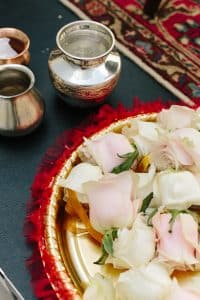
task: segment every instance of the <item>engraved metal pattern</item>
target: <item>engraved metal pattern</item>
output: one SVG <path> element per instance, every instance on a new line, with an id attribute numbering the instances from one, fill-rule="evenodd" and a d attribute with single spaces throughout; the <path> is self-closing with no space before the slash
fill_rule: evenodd
<path id="1" fill-rule="evenodd" d="M 89 21 L 79 21 L 71 23 L 61 28 L 57 35 L 57 45 L 59 49 L 54 49 L 50 54 L 48 64 L 50 77 L 54 86 L 63 100 L 75 106 L 89 106 L 103 102 L 108 95 L 112 92 L 118 81 L 121 69 L 121 60 L 118 52 L 114 48 L 115 37 L 110 30 L 102 24 L 87 20 Z M 96 33 L 93 35 L 98 37 L 99 47 L 97 42 L 95 47 L 91 52 L 92 40 L 90 41 L 91 47 L 87 46 L 78 52 L 78 49 L 75 54 L 66 51 L 71 51 L 74 49 L 70 43 L 73 40 L 79 41 L 78 35 L 75 39 L 66 38 L 71 32 L 77 35 L 76 31 L 77 29 L 79 36 L 87 30 L 87 36 L 84 38 L 90 40 L 90 31 Z M 101 46 L 101 40 L 102 39 L 103 47 L 101 51 L 99 50 Z M 76 46 L 81 48 L 81 44 Z M 105 44 L 105 39 L 107 39 Z"/>

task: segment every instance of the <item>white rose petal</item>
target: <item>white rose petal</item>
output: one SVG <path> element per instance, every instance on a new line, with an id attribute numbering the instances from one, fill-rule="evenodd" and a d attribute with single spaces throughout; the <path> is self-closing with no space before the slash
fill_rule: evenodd
<path id="1" fill-rule="evenodd" d="M 99 274 L 96 274 L 92 279 L 89 285 L 85 291 L 83 296 L 83 300 L 115 300 L 115 292 L 113 284 L 111 280 L 111 279 L 106 278 Z"/>
<path id="2" fill-rule="evenodd" d="M 156 173 L 156 169 L 154 164 L 151 164 L 151 165 L 147 173 L 136 173 L 139 177 L 139 179 L 137 195 L 138 198 L 143 199 L 153 191 L 153 181 Z"/>
<path id="3" fill-rule="evenodd" d="M 179 300 L 177 299 L 184 300 L 198 300 L 200 299 L 198 294 L 192 292 L 185 289 L 178 285 L 177 281 L 175 280 L 174 280 L 171 286 L 171 288 L 168 295 L 163 299 L 166 300 Z"/>
<path id="4" fill-rule="evenodd" d="M 138 134 L 148 139 L 149 140 L 153 141 L 157 141 L 161 135 L 159 134 L 164 132 L 162 128 L 160 127 L 158 123 L 154 122 L 149 122 L 139 121 L 137 122 L 138 126 Z"/>
<path id="5" fill-rule="evenodd" d="M 177 170 L 180 166 L 189 167 L 193 165 L 194 164 L 193 160 L 191 156 L 185 148 L 185 147 L 181 140 L 176 138 L 172 136 L 174 133 L 170 134 L 167 134 L 162 136 L 158 142 L 154 143 L 150 156 L 150 160 L 156 165 L 156 167 L 159 171 L 161 170 L 165 170 L 170 168 L 174 168 Z"/>
<path id="6" fill-rule="evenodd" d="M 164 109 L 158 114 L 157 119 L 159 123 L 162 127 L 167 129 L 170 130 L 174 130 L 179 128 L 190 127 L 191 127 L 192 122 L 195 117 L 195 111 L 192 109 L 184 106 L 174 105 L 173 105 L 169 108 L 171 109 Z"/>
<path id="7" fill-rule="evenodd" d="M 134 136 L 139 135 L 147 139 L 152 141 L 156 141 L 158 139 L 159 135 L 159 131 L 163 132 L 163 130 L 159 125 L 158 123 L 154 122 L 150 122 L 142 121 L 138 119 L 134 119 L 132 122 L 130 127 L 127 127 L 127 126 L 122 129 L 122 133 L 129 137 L 129 138 L 133 138 Z"/>
<path id="8" fill-rule="evenodd" d="M 182 128 L 173 132 L 172 136 L 181 141 L 185 149 L 192 158 L 195 165 L 200 166 L 200 132 L 197 130 L 193 128 Z"/>
<path id="9" fill-rule="evenodd" d="M 138 150 L 140 155 L 143 156 L 147 155 L 151 152 L 152 148 L 152 141 L 147 140 L 146 138 L 139 135 L 135 135 L 137 136 L 134 136 L 133 140 Z"/>
<path id="10" fill-rule="evenodd" d="M 141 300 L 163 300 L 165 295 L 168 293 L 171 283 L 171 279 L 167 271 L 162 264 L 152 262 L 145 266 L 130 270 L 120 274 L 120 276 L 116 285 L 116 290 L 119 300 L 134 300 L 132 299 Z"/>
<path id="11" fill-rule="evenodd" d="M 92 165 L 84 162 L 79 164 L 72 168 L 72 169 L 70 173 L 66 179 L 59 179 L 57 184 L 63 187 L 68 188 L 78 193 L 78 197 L 81 202 L 86 202 L 86 199 L 83 187 L 83 184 L 87 182 L 92 180 L 94 181 L 98 181 L 103 176 L 100 168 L 97 166 Z"/>
<path id="12" fill-rule="evenodd" d="M 196 178 L 191 172 L 187 171 L 162 171 L 156 175 L 154 182 L 153 188 L 154 198 L 157 205 L 162 205 L 170 209 L 186 209 L 193 205 L 200 205 L 200 186 Z"/>
<path id="13" fill-rule="evenodd" d="M 112 257 L 107 260 L 108 263 L 112 263 L 115 268 L 124 268 L 139 267 L 148 263 L 153 257 L 155 253 L 155 236 L 154 231 L 151 227 L 147 226 L 145 219 L 139 214 L 133 224 L 133 226 L 130 230 L 126 229 L 118 230 L 118 238 L 114 240 L 113 247 L 114 252 Z"/>
<path id="14" fill-rule="evenodd" d="M 152 147 L 152 143 L 158 140 L 160 135 L 160 134 L 164 132 L 162 128 L 157 123 L 153 122 L 147 122 L 136 119 L 135 118 L 132 122 L 130 127 L 125 126 L 122 130 L 122 133 L 135 143 L 137 147 L 140 154 L 143 155 L 150 153 Z"/>

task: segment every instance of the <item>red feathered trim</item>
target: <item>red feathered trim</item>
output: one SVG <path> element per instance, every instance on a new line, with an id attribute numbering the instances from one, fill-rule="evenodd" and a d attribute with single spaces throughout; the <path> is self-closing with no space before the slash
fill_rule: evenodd
<path id="1" fill-rule="evenodd" d="M 25 235 L 29 244 L 31 244 L 33 250 L 33 254 L 27 261 L 27 267 L 29 268 L 31 275 L 31 280 L 34 291 L 37 298 L 43 300 L 54 300 L 58 299 L 65 300 L 72 300 L 73 296 L 71 291 L 66 289 L 62 282 L 56 269 L 55 270 L 54 260 L 45 248 L 44 231 L 44 217 L 49 203 L 52 190 L 52 185 L 54 178 L 59 172 L 70 155 L 83 141 L 83 137 L 89 137 L 96 132 L 108 126 L 115 121 L 142 113 L 158 112 L 163 108 L 167 108 L 171 103 L 165 104 L 160 100 L 149 103 L 141 103 L 139 99 L 135 99 L 133 106 L 129 111 L 121 104 L 115 109 L 108 105 L 104 105 L 99 111 L 98 113 L 90 117 L 87 121 L 83 123 L 77 128 L 64 132 L 57 140 L 54 146 L 47 151 L 36 176 L 31 189 L 32 194 L 32 198 L 29 205 L 25 226 Z"/>

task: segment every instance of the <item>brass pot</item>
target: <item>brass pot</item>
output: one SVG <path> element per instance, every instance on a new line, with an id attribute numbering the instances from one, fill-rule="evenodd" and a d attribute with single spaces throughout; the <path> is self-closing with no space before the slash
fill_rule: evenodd
<path id="1" fill-rule="evenodd" d="M 73 22 L 62 27 L 58 33 L 56 38 L 57 46 L 50 54 L 49 61 L 48 61 L 50 77 L 54 86 L 63 100 L 71 105 L 80 107 L 96 105 L 103 102 L 112 91 L 118 82 L 121 68 L 121 60 L 118 52 L 114 49 L 115 41 L 113 33 L 106 26 L 93 21 L 87 20 Z"/>
<path id="2" fill-rule="evenodd" d="M 31 70 L 27 67 L 22 65 L 16 64 L 8 64 L 0 66 L 0 134 L 7 136 L 15 136 L 24 135 L 29 133 L 35 129 L 40 123 L 43 117 L 44 113 L 44 102 L 39 92 L 34 88 L 35 78 Z"/>
<path id="3" fill-rule="evenodd" d="M 14 28 L 0 28 L 0 39 L 5 38 L 14 43 L 17 51 L 16 55 L 12 56 L 9 57 L 9 53 L 5 58 L 0 57 L 0 65 L 3 64 L 23 64 L 27 65 L 30 61 L 30 52 L 29 54 L 30 41 L 28 37 L 25 33 L 18 29 Z"/>

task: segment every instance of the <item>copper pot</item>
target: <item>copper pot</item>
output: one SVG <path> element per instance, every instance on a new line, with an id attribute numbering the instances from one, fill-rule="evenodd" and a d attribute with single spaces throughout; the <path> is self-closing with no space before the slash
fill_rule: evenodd
<path id="1" fill-rule="evenodd" d="M 23 64 L 27 65 L 29 63 L 30 59 L 30 55 L 29 50 L 30 42 L 29 38 L 25 33 L 18 29 L 14 28 L 0 28 L 0 40 L 3 38 L 7 38 L 9 42 L 9 47 L 11 47 L 11 49 L 15 50 L 16 54 L 17 55 L 13 54 L 15 55 L 9 57 L 9 53 L 6 57 L 1 57 L 1 54 L 0 57 L 0 65 L 3 64 Z M 13 47 L 12 45 L 13 42 Z"/>

